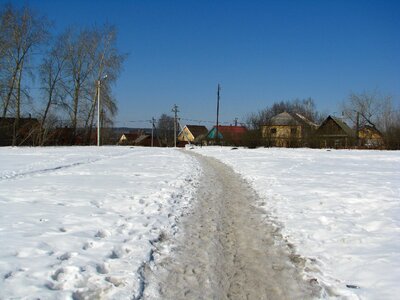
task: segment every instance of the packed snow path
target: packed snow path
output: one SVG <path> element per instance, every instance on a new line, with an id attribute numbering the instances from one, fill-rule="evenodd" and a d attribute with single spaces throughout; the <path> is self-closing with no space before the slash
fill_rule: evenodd
<path id="1" fill-rule="evenodd" d="M 215 159 L 194 154 L 201 163 L 204 173 L 198 190 L 197 203 L 181 225 L 184 234 L 173 241 L 165 240 L 158 245 L 158 254 L 151 268 L 146 268 L 144 274 L 147 285 L 144 292 L 144 299 L 162 298 L 162 299 L 308 299 L 319 296 L 319 287 L 303 280 L 300 274 L 302 259 L 291 252 L 289 247 L 283 242 L 279 229 L 270 222 L 266 214 L 252 205 L 256 199 L 256 194 L 241 177 L 234 173 L 232 169 Z M 168 254 L 162 254 L 164 249 Z"/>

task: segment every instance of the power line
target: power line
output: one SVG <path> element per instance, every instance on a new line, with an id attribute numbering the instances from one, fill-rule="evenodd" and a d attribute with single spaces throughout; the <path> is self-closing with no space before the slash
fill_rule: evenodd
<path id="1" fill-rule="evenodd" d="M 179 118 L 179 120 L 197 123 L 201 124 L 202 123 L 215 124 L 215 121 L 206 120 L 196 119 L 183 118 Z M 115 121 L 115 123 L 145 123 L 150 122 L 151 124 L 152 120 L 150 119 L 146 119 L 148 120 L 138 120 L 120 121 Z M 219 124 L 235 124 L 236 127 L 238 125 L 236 124 L 241 124 L 246 123 L 241 121 L 237 118 L 236 118 L 232 121 L 234 122 L 228 121 L 219 121 Z"/>

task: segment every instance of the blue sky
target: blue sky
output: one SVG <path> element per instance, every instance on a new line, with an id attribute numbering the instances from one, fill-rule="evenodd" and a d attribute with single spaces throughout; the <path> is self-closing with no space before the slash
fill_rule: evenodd
<path id="1" fill-rule="evenodd" d="M 170 112 L 174 102 L 179 106 L 181 118 L 214 121 L 215 117 L 217 83 L 221 83 L 221 120 L 231 123 L 236 116 L 242 121 L 249 113 L 258 111 L 276 101 L 312 97 L 321 111 L 332 113 L 340 111 L 340 103 L 346 100 L 350 92 L 359 92 L 378 89 L 381 93 L 392 95 L 398 106 L 400 102 L 400 1 L 316 1 L 220 1 L 196 0 L 176 1 L 171 0 L 157 1 L 93 1 L 30 0 L 13 2 L 22 4 L 26 3 L 55 22 L 54 32 L 60 31 L 70 25 L 115 24 L 119 31 L 119 49 L 128 55 L 122 74 L 114 89 L 120 107 L 116 125 L 135 127 L 147 124 L 132 121 L 145 120 Z"/>

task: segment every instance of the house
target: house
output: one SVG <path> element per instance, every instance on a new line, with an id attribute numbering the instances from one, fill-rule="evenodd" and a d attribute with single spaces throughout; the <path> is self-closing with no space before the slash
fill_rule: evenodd
<path id="1" fill-rule="evenodd" d="M 227 145 L 231 145 L 238 146 L 243 144 L 243 138 L 244 136 L 247 132 L 247 128 L 243 126 L 218 126 L 218 139 L 222 144 Z M 217 131 L 215 126 L 214 126 L 207 135 L 206 139 L 211 142 L 215 142 L 217 135 Z"/>
<path id="2" fill-rule="evenodd" d="M 135 141 L 139 136 L 140 135 L 139 132 L 137 133 L 123 133 L 120 138 L 118 142 L 119 145 L 132 145 L 136 142 Z"/>
<path id="3" fill-rule="evenodd" d="M 118 142 L 118 145 L 126 145 L 145 146 L 151 146 L 152 144 L 152 137 L 151 135 L 139 130 L 138 132 L 134 133 L 123 133 Z M 159 147 L 160 145 L 158 140 L 154 135 L 153 140 L 153 146 Z"/>
<path id="4" fill-rule="evenodd" d="M 332 116 L 328 116 L 322 123 L 317 130 L 315 134 L 318 141 L 320 147 L 325 148 L 349 148 L 356 145 L 357 138 L 356 131 L 350 128 L 345 122 L 338 118 Z"/>
<path id="5" fill-rule="evenodd" d="M 148 147 L 152 146 L 152 138 L 151 134 L 142 134 L 134 141 L 134 145 L 137 146 L 144 146 Z M 159 141 L 156 136 L 153 136 L 153 146 L 156 147 L 160 147 L 160 145 Z"/>
<path id="6" fill-rule="evenodd" d="M 0 118 L 0 146 L 8 146 L 13 145 L 13 141 L 14 135 L 16 139 L 14 142 L 15 145 L 20 146 L 22 145 L 27 146 L 27 145 L 32 146 L 37 144 L 39 135 L 41 130 L 41 126 L 39 121 L 35 118 L 19 118 L 17 122 L 16 118 L 10 118 L 6 117 L 4 118 Z M 14 128 L 18 122 L 18 130 L 14 133 Z"/>
<path id="7" fill-rule="evenodd" d="M 379 130 L 374 127 L 367 125 L 363 127 L 358 131 L 358 135 L 360 146 L 365 148 L 372 149 L 378 149 L 383 147 L 384 145 L 384 140 L 383 135 Z"/>
<path id="8" fill-rule="evenodd" d="M 177 138 L 179 142 L 186 142 L 195 143 L 201 143 L 202 137 L 204 139 L 208 132 L 208 130 L 205 126 L 197 125 L 186 125 L 179 134 Z"/>
<path id="9" fill-rule="evenodd" d="M 279 147 L 289 147 L 308 146 L 312 137 L 312 135 L 318 126 L 300 114 L 294 113 L 283 112 L 271 118 L 268 124 L 262 126 L 261 129 L 262 137 L 266 140 L 268 145 Z"/>

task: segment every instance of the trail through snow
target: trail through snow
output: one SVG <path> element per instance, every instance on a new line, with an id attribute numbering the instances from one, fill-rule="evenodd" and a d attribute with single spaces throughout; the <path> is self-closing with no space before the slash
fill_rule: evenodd
<path id="1" fill-rule="evenodd" d="M 304 266 L 302 259 L 291 251 L 290 247 L 283 239 L 278 226 L 271 222 L 266 212 L 254 206 L 257 196 L 247 183 L 229 167 L 213 158 L 194 154 L 201 163 L 203 174 L 197 194 L 197 203 L 181 225 L 184 230 L 172 240 L 161 241 L 157 246 L 153 262 L 144 272 L 147 284 L 143 299 L 309 299 L 320 296 L 321 291 L 316 281 L 303 279 L 301 270 Z"/>

